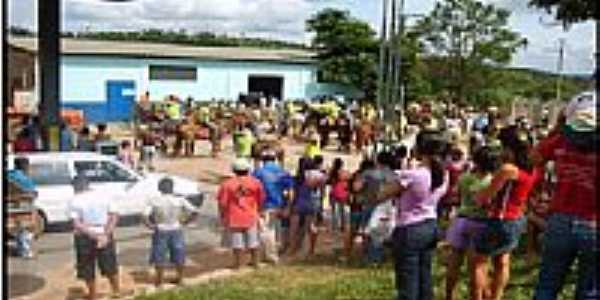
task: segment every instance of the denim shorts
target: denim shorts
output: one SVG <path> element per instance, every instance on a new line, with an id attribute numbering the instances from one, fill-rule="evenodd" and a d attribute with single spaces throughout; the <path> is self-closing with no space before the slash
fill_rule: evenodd
<path id="1" fill-rule="evenodd" d="M 364 214 L 363 212 L 351 212 L 350 215 L 350 220 L 351 230 L 352 232 L 356 232 L 365 227 Z"/>
<path id="2" fill-rule="evenodd" d="M 522 217 L 516 220 L 510 220 L 488 219 L 483 221 L 484 227 L 474 238 L 474 248 L 477 253 L 489 256 L 496 256 L 502 254 L 508 253 L 515 249 L 518 245 L 520 237 L 524 230 L 526 223 L 526 219 Z"/>
<path id="3" fill-rule="evenodd" d="M 367 226 L 372 214 L 374 210 L 374 208 L 370 207 L 372 208 L 364 208 L 360 211 L 352 212 L 350 214 L 350 220 L 351 230 L 352 232 L 356 232 L 363 229 Z"/>
<path id="4" fill-rule="evenodd" d="M 473 246 L 474 237 L 478 235 L 485 227 L 485 223 L 478 220 L 469 218 L 461 217 L 457 217 L 452 223 L 448 229 L 446 233 L 446 240 L 453 248 L 461 250 L 465 250 Z"/>
<path id="5" fill-rule="evenodd" d="M 163 231 L 159 230 L 155 230 L 152 237 L 152 241 L 150 257 L 150 263 L 157 266 L 167 266 L 167 253 L 169 256 L 169 263 L 179 266 L 184 265 L 186 256 L 185 243 L 182 230 L 167 230 Z"/>

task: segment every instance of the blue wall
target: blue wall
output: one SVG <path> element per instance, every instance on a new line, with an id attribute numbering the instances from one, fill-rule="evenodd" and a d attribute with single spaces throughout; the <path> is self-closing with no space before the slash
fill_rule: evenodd
<path id="1" fill-rule="evenodd" d="M 272 62 L 249 62 L 209 61 L 197 59 L 174 59 L 130 58 L 99 56 L 66 55 L 62 57 L 61 72 L 62 101 L 64 106 L 81 109 L 86 107 L 86 118 L 100 119 L 107 118 L 111 113 L 107 107 L 102 108 L 103 103 L 108 106 L 107 81 L 126 81 L 133 82 L 133 90 L 127 91 L 126 96 L 133 96 L 133 102 L 144 92 L 149 91 L 151 100 L 160 100 L 170 94 L 174 94 L 182 98 L 192 97 L 197 100 L 224 99 L 236 100 L 239 94 L 248 92 L 248 76 L 253 75 L 270 75 L 279 76 L 284 79 L 283 96 L 287 99 L 307 99 L 317 96 L 324 95 L 343 94 L 347 96 L 357 96 L 357 91 L 338 85 L 316 83 L 317 64 L 296 64 Z M 150 65 L 172 65 L 193 66 L 197 68 L 197 81 L 149 80 L 148 69 Z M 104 114 L 98 111 L 104 109 Z M 118 103 L 130 103 L 128 101 Z"/>
<path id="2" fill-rule="evenodd" d="M 62 86 L 63 102 L 70 102 L 101 101 L 106 99 L 106 91 L 105 84 L 107 80 L 132 80 L 136 82 L 136 96 L 149 90 L 152 100 L 161 99 L 170 94 L 174 94 L 183 98 L 190 96 L 197 100 L 224 99 L 236 99 L 240 93 L 248 93 L 248 75 L 272 75 L 284 77 L 284 97 L 290 99 L 300 99 L 312 97 L 318 90 L 316 86 L 316 64 L 294 64 L 270 62 L 226 62 L 185 59 L 164 59 L 126 58 L 95 56 L 64 56 L 62 62 Z M 148 65 L 172 65 L 195 66 L 197 70 L 197 81 L 148 80 Z"/>

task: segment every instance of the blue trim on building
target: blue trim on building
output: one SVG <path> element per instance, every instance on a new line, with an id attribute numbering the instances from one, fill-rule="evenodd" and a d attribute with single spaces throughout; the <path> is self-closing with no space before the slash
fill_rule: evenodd
<path id="1" fill-rule="evenodd" d="M 107 100 L 89 101 L 76 101 L 62 102 L 62 107 L 69 109 L 79 110 L 83 111 L 86 124 L 95 123 L 122 122 L 132 121 L 135 102 L 135 82 L 130 80 L 110 80 L 106 82 L 106 90 Z M 123 92 L 130 89 L 130 93 L 126 94 Z"/>

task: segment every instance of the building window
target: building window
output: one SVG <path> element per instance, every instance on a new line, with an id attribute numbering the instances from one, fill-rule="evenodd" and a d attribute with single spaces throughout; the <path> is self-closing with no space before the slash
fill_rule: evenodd
<path id="1" fill-rule="evenodd" d="M 174 80 L 197 81 L 197 71 L 196 67 L 182 66 L 150 65 L 149 68 L 149 80 Z"/>

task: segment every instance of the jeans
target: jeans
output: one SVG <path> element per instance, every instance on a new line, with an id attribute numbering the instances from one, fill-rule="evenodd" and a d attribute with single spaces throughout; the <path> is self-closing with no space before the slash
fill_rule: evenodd
<path id="1" fill-rule="evenodd" d="M 383 243 L 379 241 L 377 241 L 373 239 L 369 239 L 368 242 L 366 249 L 366 259 L 367 263 L 371 264 L 376 263 L 383 263 L 385 258 L 384 247 Z"/>
<path id="2" fill-rule="evenodd" d="M 395 272 L 397 295 L 397 300 L 433 300 L 432 270 L 432 256 L 437 240 L 437 228 L 436 221 L 432 219 L 409 225 L 395 228 L 393 235 L 395 266 Z"/>
<path id="3" fill-rule="evenodd" d="M 25 229 L 22 229 L 18 231 L 16 238 L 16 240 L 17 252 L 18 256 L 22 257 L 31 258 L 33 255 L 32 247 L 33 235 L 29 230 Z"/>
<path id="4" fill-rule="evenodd" d="M 544 237 L 542 259 L 538 282 L 535 292 L 534 300 L 544 300 L 557 299 L 557 295 L 563 287 L 565 278 L 574 262 L 577 258 L 577 279 L 576 290 L 574 299 L 579 300 L 600 299 L 598 283 L 598 272 L 600 265 L 597 259 L 599 252 L 596 235 L 597 231 L 592 226 L 582 223 L 582 220 L 575 216 L 562 214 L 554 214 L 549 217 Z"/>
<path id="5" fill-rule="evenodd" d="M 332 201 L 332 205 L 331 222 L 333 231 L 339 231 L 337 230 L 343 231 L 349 224 L 349 213 L 348 208 L 346 205 L 336 201 Z"/>

